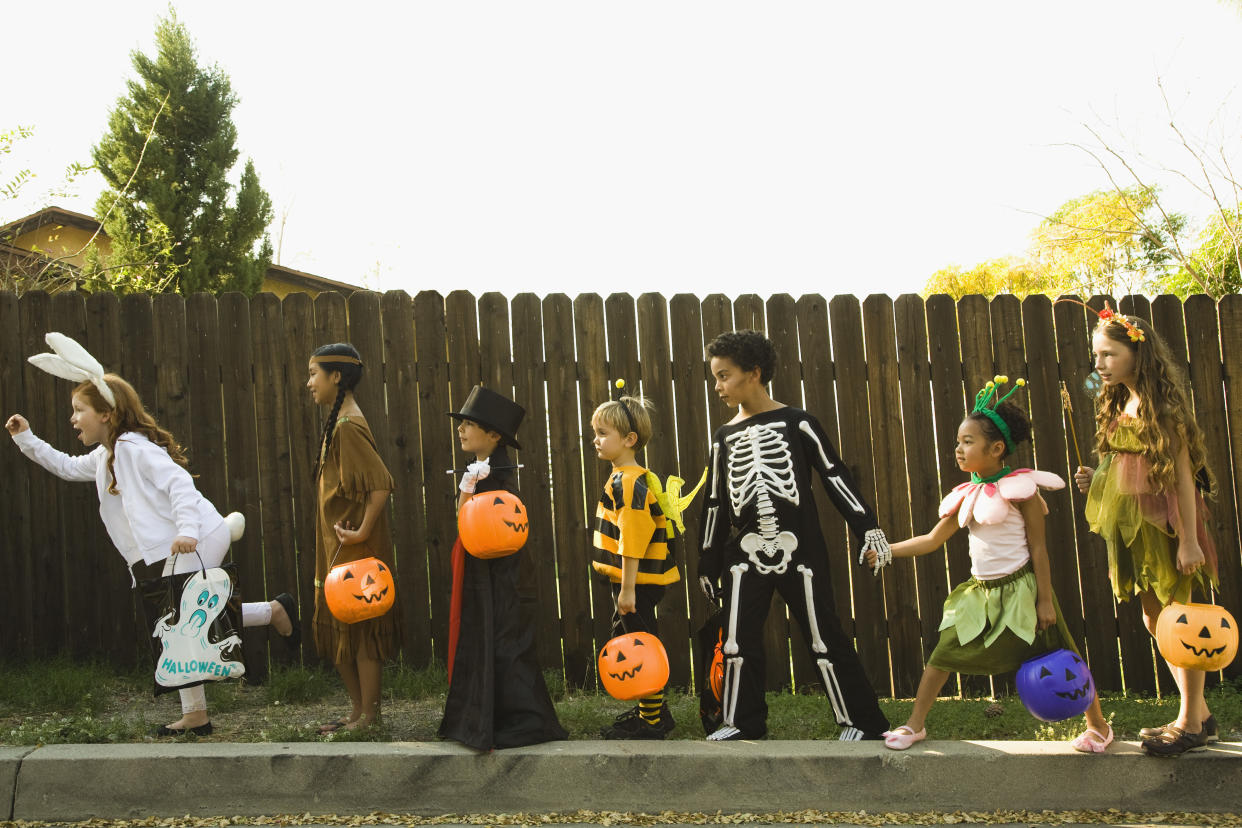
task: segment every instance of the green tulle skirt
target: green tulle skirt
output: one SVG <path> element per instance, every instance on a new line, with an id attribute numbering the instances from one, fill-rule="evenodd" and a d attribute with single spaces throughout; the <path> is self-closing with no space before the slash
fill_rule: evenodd
<path id="1" fill-rule="evenodd" d="M 1052 598 L 1056 614 L 1056 624 L 1038 632 L 1036 608 L 1038 589 L 1032 566 L 1029 562 L 1015 573 L 985 582 L 973 577 L 954 588 L 945 601 L 939 641 L 928 660 L 929 666 L 946 671 L 977 675 L 993 675 L 1014 671 L 1026 660 L 1061 647 L 1079 652 L 1066 625 L 1055 594 Z"/>
<path id="2" fill-rule="evenodd" d="M 1104 455 L 1093 477 L 1087 499 L 1085 515 L 1091 530 L 1103 537 L 1107 548 L 1110 581 L 1117 601 L 1124 601 L 1141 592 L 1151 590 L 1163 606 L 1171 601 L 1188 602 L 1195 587 L 1205 588 L 1217 584 L 1215 547 L 1205 527 L 1206 508 L 1201 497 L 1197 496 L 1197 532 L 1200 546 L 1205 553 L 1205 566 L 1192 575 L 1183 575 L 1176 569 L 1177 540 L 1170 526 L 1176 515 L 1176 500 L 1173 496 L 1147 492 L 1146 465 L 1136 453 L 1114 452 Z"/>

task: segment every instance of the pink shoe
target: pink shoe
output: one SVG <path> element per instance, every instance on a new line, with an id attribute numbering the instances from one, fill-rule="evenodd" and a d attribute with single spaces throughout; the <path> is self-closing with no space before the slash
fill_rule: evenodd
<path id="1" fill-rule="evenodd" d="M 1069 743 L 1076 751 L 1086 753 L 1104 753 L 1114 740 L 1114 730 L 1108 725 L 1107 737 L 1094 729 L 1090 728 Z"/>
<path id="2" fill-rule="evenodd" d="M 927 736 L 926 727 L 916 732 L 906 725 L 902 725 L 892 731 L 886 731 L 883 735 L 886 747 L 893 750 L 905 750 L 911 747 L 914 743 L 924 740 Z"/>

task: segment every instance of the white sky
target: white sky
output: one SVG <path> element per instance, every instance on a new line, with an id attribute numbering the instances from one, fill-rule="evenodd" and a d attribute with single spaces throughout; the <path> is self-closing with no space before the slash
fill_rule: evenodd
<path id="1" fill-rule="evenodd" d="M 1127 137 L 1172 165 L 1188 166 L 1167 141 L 1156 77 L 1163 77 L 1181 124 L 1203 135 L 1224 104 L 1225 122 L 1237 126 L 1242 15 L 1218 0 L 1051 0 L 1040 2 L 624 2 L 530 0 L 323 3 L 316 0 L 181 0 L 177 12 L 197 41 L 200 62 L 220 64 L 242 100 L 235 113 L 242 157 L 251 156 L 276 208 L 273 243 L 285 215 L 281 264 L 377 289 L 565 292 L 888 293 L 916 292 L 935 269 L 1022 251 L 1039 215 L 1108 182 L 1089 158 L 1056 144 L 1086 140 L 1083 120 L 1119 120 Z M 37 133 L 0 164 L 0 179 L 27 165 L 39 175 L 17 202 L 0 202 L 0 222 L 38 210 L 70 161 L 85 162 L 131 72 L 130 49 L 154 53 L 154 27 L 166 0 L 58 1 L 51 10 L 32 2 L 5 7 L 0 130 L 31 124 Z M 90 214 L 102 179 L 92 174 L 62 206 Z M 1207 208 L 1185 198 L 1183 207 L 1202 216 Z"/>

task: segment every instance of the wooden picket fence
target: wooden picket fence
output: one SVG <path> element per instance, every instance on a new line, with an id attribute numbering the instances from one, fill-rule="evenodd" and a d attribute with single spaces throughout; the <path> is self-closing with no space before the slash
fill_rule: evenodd
<path id="1" fill-rule="evenodd" d="M 187 446 L 200 489 L 221 511 L 243 511 L 250 529 L 233 551 L 247 597 L 293 591 L 307 620 L 313 605 L 312 461 L 323 416 L 304 389 L 308 356 L 319 343 L 351 341 L 368 367 L 357 395 L 396 482 L 392 512 L 407 663 L 417 666 L 444 660 L 456 489 L 446 470 L 465 466 L 448 416 L 477 382 L 511 395 L 526 408 L 520 480 L 533 528 L 524 554 L 523 591 L 536 621 L 538 657 L 574 686 L 594 686 L 594 655 L 610 631 L 610 594 L 588 576 L 593 508 L 607 472 L 590 447 L 589 415 L 619 377 L 656 403 L 655 434 L 644 459 L 655 471 L 696 479 L 706 464 L 710 434 L 731 415 L 712 391 L 703 345 L 721 331 L 744 328 L 766 330 L 781 354 L 772 394 L 818 415 L 893 539 L 931 529 L 941 494 L 965 478 L 952 461 L 953 436 L 974 391 L 995 373 L 1028 377 L 1035 435 L 1016 460 L 1068 477 L 1076 461 L 1058 391 L 1063 380 L 1071 393 L 1077 446 L 1089 454 L 1095 422 L 1084 382 L 1090 371 L 1090 320 L 1083 306 L 1036 297 L 898 297 L 745 296 L 516 295 L 390 291 L 384 294 L 255 296 L 0 293 L 0 413 L 24 412 L 37 433 L 68 452 L 80 451 L 68 422 L 68 386 L 25 363 L 51 329 L 72 336 L 133 383 L 154 415 Z M 66 484 L 28 463 L 7 439 L 0 454 L 0 651 L 6 656 L 65 652 L 130 664 L 146 653 L 128 595 L 129 579 L 98 518 L 93 486 Z M 1242 296 L 1209 297 L 1123 297 L 1120 308 L 1150 318 L 1189 370 L 1196 409 L 1219 485 L 1212 524 L 1221 554 L 1221 601 L 1242 619 L 1242 569 L 1234 472 L 1242 463 Z M 817 491 L 823 531 L 838 550 L 830 560 L 835 605 L 880 693 L 911 696 L 936 637 L 942 600 L 970 572 L 964 532 L 954 537 L 944 553 L 896 562 L 878 579 L 856 564 L 843 520 Z M 1050 494 L 1047 532 L 1055 590 L 1101 688 L 1148 692 L 1173 686 L 1158 664 L 1135 602 L 1115 606 L 1108 586 L 1104 545 L 1086 530 L 1082 496 L 1070 487 Z M 691 682 L 693 635 L 712 609 L 697 589 L 698 503 L 676 548 L 683 575 L 659 609 L 675 686 Z M 767 630 L 769 687 L 811 686 L 815 675 L 804 641 L 778 601 Z M 247 632 L 244 640 L 253 676 L 265 675 L 270 633 Z M 308 641 L 300 655 L 272 645 L 271 661 L 316 657 Z M 969 692 L 987 692 L 988 684 L 972 678 L 962 685 Z"/>

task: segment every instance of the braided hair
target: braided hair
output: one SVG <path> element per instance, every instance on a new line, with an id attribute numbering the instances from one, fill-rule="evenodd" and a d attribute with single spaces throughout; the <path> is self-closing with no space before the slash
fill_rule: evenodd
<path id="1" fill-rule="evenodd" d="M 347 393 L 353 390 L 361 380 L 364 366 L 350 362 L 333 362 L 329 359 L 320 359 L 318 363 L 321 369 L 328 372 L 339 372 L 340 376 L 337 396 L 325 423 L 318 454 L 314 467 L 312 479 L 317 479 L 321 468 L 329 449 L 340 409 Z M 361 362 L 360 353 L 350 343 L 334 343 L 319 347 L 313 352 L 312 357 L 346 356 Z"/>

